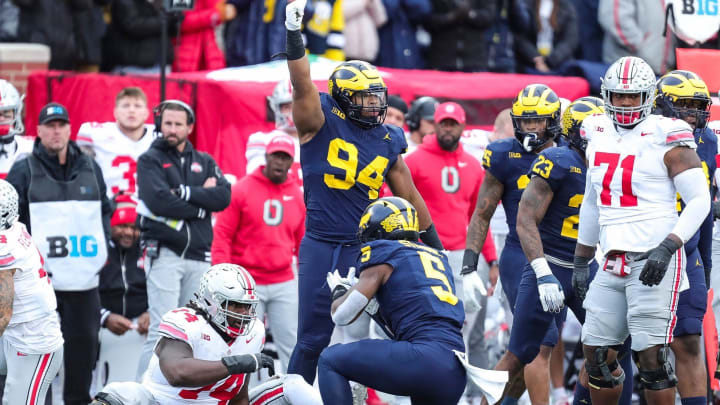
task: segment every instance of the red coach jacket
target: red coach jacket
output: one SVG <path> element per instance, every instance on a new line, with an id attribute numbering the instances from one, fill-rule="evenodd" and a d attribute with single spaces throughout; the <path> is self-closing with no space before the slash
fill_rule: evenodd
<path id="1" fill-rule="evenodd" d="M 484 171 L 479 162 L 471 155 L 465 152 L 461 143 L 455 151 L 449 152 L 442 149 L 438 144 L 435 135 L 427 135 L 417 149 L 406 157 L 405 161 L 410 170 L 414 183 L 427 205 L 444 247 L 448 250 L 465 250 L 467 228 L 476 204 L 479 189 L 484 177 Z M 491 233 L 489 230 L 481 252 L 488 262 L 498 259 Z"/>
<path id="2" fill-rule="evenodd" d="M 212 246 L 212 264 L 227 262 L 241 265 L 249 271 L 258 285 L 264 285 L 288 281 L 294 278 L 291 266 L 293 257 L 297 252 L 305 230 L 305 209 L 302 192 L 297 183 L 289 180 L 281 184 L 274 184 L 261 173 L 265 166 L 261 166 L 233 186 L 230 206 L 218 216 L 214 230 L 214 238 Z"/>

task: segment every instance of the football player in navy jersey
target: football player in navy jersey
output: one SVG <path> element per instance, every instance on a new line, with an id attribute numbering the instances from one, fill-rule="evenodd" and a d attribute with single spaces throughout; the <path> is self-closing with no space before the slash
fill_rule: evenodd
<path id="1" fill-rule="evenodd" d="M 396 197 L 386 197 L 369 204 L 359 223 L 358 235 L 363 244 L 357 262 L 359 281 L 341 277 L 337 271 L 327 274 L 327 283 L 332 291 L 332 320 L 338 325 L 348 325 L 364 310 L 369 312 L 378 307 L 374 317 L 384 323 L 394 337 L 393 340 L 367 340 L 331 346 L 322 352 L 318 368 L 319 383 L 324 404 L 352 404 L 351 391 L 348 381 L 354 381 L 390 394 L 409 396 L 414 404 L 456 404 L 461 397 L 466 384 L 466 370 L 453 352 L 464 353 L 465 349 L 461 331 L 464 320 L 463 304 L 455 294 L 452 271 L 445 253 L 418 243 L 418 216 L 414 207 L 406 200 Z"/>
<path id="2" fill-rule="evenodd" d="M 677 311 L 677 325 L 673 331 L 674 339 L 670 346 L 676 357 L 677 388 L 683 405 L 704 404 L 706 400 L 707 388 L 707 376 L 701 346 L 702 324 L 707 305 L 707 289 L 711 267 L 713 218 L 711 212 L 703 223 L 698 231 L 684 246 L 687 258 L 686 267 L 690 288 L 680 293 Z M 713 131 L 707 127 L 711 102 L 710 94 L 704 81 L 695 73 L 676 69 L 659 78 L 656 87 L 656 112 L 666 117 L 682 119 L 691 126 L 697 147 L 696 151 L 700 159 L 710 187 L 716 167 L 715 157 L 718 153 L 717 138 Z M 679 204 L 684 207 L 680 200 Z"/>
<path id="3" fill-rule="evenodd" d="M 595 97 L 583 97 L 571 103 L 562 116 L 563 134 L 567 141 L 566 145 L 546 149 L 539 153 L 527 172 L 530 180 L 522 195 L 518 208 L 517 221 L 517 234 L 528 262 L 523 269 L 515 303 L 515 315 L 508 349 L 496 366 L 495 370 L 509 370 L 511 377 L 519 372 L 539 354 L 543 336 L 551 325 L 561 326 L 564 319 L 564 307 L 570 308 L 582 324 L 585 317 L 585 311 L 582 306 L 583 300 L 576 296 L 572 288 L 573 259 L 577 235 L 578 214 L 585 188 L 586 167 L 584 154 L 587 141 L 579 132 L 581 121 L 589 115 L 604 113 L 602 100 Z M 632 382 L 627 386 L 621 404 L 631 404 Z M 590 279 L 597 270 L 597 262 L 591 264 Z M 622 357 L 630 370 L 631 356 Z M 589 401 L 589 393 L 586 388 L 584 398 Z M 631 370 L 627 380 L 632 381 Z M 581 403 L 578 397 L 574 403 Z M 546 403 L 546 400 L 532 403 Z"/>
<path id="4" fill-rule="evenodd" d="M 386 180 L 394 195 L 405 198 L 417 208 L 421 240 L 432 247 L 443 249 L 425 204 L 413 183 L 410 173 L 401 156 L 407 147 L 403 131 L 396 126 L 383 124 L 387 109 L 387 89 L 377 69 L 366 62 L 350 61 L 342 63 L 333 71 L 328 82 L 328 93 L 320 93 L 311 80 L 309 64 L 300 32 L 305 0 L 290 1 L 286 8 L 287 48 L 288 66 L 293 87 L 293 116 L 299 136 L 306 208 L 306 232 L 299 250 L 299 281 L 298 336 L 297 343 L 288 365 L 288 373 L 300 373 L 310 384 L 314 381 L 319 354 L 328 345 L 334 325 L 330 317 L 330 293 L 325 286 L 327 272 L 338 268 L 345 273 L 354 263 L 361 248 L 356 233 L 362 212 L 370 203 L 378 198 L 378 191 Z"/>
<path id="5" fill-rule="evenodd" d="M 469 225 L 462 271 L 463 278 L 464 304 L 468 306 L 476 305 L 483 281 L 476 270 L 480 250 L 487 234 L 491 218 L 500 200 L 505 211 L 509 230 L 499 261 L 499 270 L 503 290 L 509 302 L 510 307 L 513 312 L 523 269 L 527 263 L 516 230 L 517 210 L 521 195 L 529 182 L 528 172 L 540 152 L 549 147 L 554 146 L 561 132 L 560 111 L 560 100 L 553 90 L 542 84 L 530 84 L 520 91 L 513 103 L 511 113 L 516 138 L 504 139 L 490 143 L 485 150 L 482 163 L 486 171 L 485 178 L 479 192 L 476 206 Z M 528 366 L 528 389 L 532 400 L 549 397 L 549 359 L 552 348 L 558 340 L 558 327 L 552 322 L 542 340 L 541 355 Z M 519 381 L 512 381 L 506 393 L 506 403 L 515 403 L 525 389 L 520 372 Z M 489 279 L 493 280 L 498 276 L 491 274 Z"/>

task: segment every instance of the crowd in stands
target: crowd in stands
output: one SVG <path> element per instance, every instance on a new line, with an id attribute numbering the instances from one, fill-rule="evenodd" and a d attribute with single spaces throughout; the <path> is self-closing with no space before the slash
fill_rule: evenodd
<path id="1" fill-rule="evenodd" d="M 336 60 L 361 59 L 383 67 L 473 72 L 482 71 L 585 76 L 595 91 L 597 79 L 610 63 L 622 55 L 636 55 L 645 58 L 658 76 L 674 68 L 674 50 L 676 46 L 688 46 L 668 30 L 663 2 L 639 0 L 311 0 L 306 5 L 303 31 L 307 52 Z M 192 11 L 164 13 L 161 0 L 0 0 L 0 42 L 21 42 L 44 43 L 52 49 L 50 69 L 138 73 L 157 72 L 160 66 L 161 20 L 166 15 L 169 38 L 167 69 L 176 72 L 208 70 L 268 62 L 285 51 L 284 1 L 197 0 Z M 695 47 L 718 48 L 718 39 L 716 35 L 708 41 Z"/>

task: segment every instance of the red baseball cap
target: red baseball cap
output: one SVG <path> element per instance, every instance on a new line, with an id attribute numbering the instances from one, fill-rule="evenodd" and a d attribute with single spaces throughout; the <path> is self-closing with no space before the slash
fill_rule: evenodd
<path id="1" fill-rule="evenodd" d="M 466 124 L 466 115 L 464 109 L 458 104 L 454 102 L 446 102 L 441 104 L 436 108 L 434 116 L 434 122 L 439 123 L 445 119 L 452 119 L 461 124 Z"/>
<path id="2" fill-rule="evenodd" d="M 287 154 L 292 158 L 294 158 L 295 150 L 295 143 L 293 138 L 288 135 L 282 134 L 274 136 L 266 146 L 266 153 L 271 154 L 277 152 L 283 152 Z"/>

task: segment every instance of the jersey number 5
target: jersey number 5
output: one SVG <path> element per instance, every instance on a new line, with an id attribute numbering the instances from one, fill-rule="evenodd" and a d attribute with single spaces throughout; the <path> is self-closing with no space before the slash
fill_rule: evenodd
<path id="1" fill-rule="evenodd" d="M 434 294 L 442 301 L 454 305 L 458 302 L 458 298 L 454 294 L 445 273 L 446 271 L 445 267 L 441 259 L 429 253 L 422 251 L 418 251 L 425 273 L 428 278 L 440 280 L 444 286 L 435 286 L 431 287 Z"/>
<path id="2" fill-rule="evenodd" d="M 614 174 L 619 164 L 622 171 L 621 180 L 620 207 L 630 207 L 638 205 L 637 198 L 632 189 L 632 172 L 634 167 L 635 155 L 628 155 L 620 161 L 620 154 L 616 153 L 596 152 L 595 157 L 594 165 L 599 166 L 603 164 L 607 164 L 607 170 L 603 178 L 602 184 L 603 188 L 600 196 L 601 204 L 608 206 L 612 205 L 611 184 Z"/>
<path id="3" fill-rule="evenodd" d="M 358 150 L 355 145 L 340 138 L 335 138 L 330 142 L 328 151 L 327 160 L 330 165 L 341 170 L 345 171 L 344 178 L 339 178 L 332 174 L 328 173 L 324 174 L 324 182 L 330 188 L 346 190 L 350 189 L 356 182 L 365 185 L 369 187 L 368 196 L 370 200 L 374 200 L 378 198 L 378 191 L 383 183 L 383 173 L 389 162 L 388 159 L 382 156 L 377 156 L 364 168 L 360 172 L 356 177 L 358 161 Z"/>

